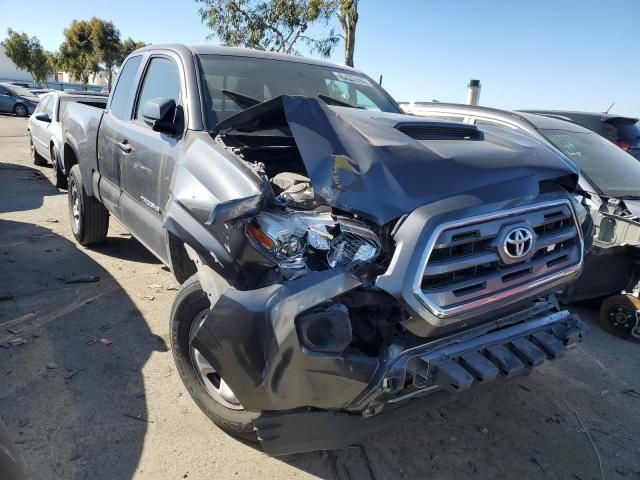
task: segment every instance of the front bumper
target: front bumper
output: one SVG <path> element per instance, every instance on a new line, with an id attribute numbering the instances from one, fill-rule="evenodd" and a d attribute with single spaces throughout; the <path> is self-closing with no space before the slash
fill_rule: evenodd
<path id="1" fill-rule="evenodd" d="M 393 399 L 388 399 L 380 413 L 373 413 L 371 407 L 361 414 L 325 410 L 303 409 L 285 412 L 265 412 L 253 422 L 265 453 L 276 456 L 319 450 L 343 448 L 355 443 L 376 431 L 387 427 L 428 408 L 433 407 L 450 399 L 452 393 L 457 394 L 477 385 L 485 384 L 500 378 L 511 378 L 527 374 L 546 360 L 553 360 L 563 356 L 568 346 L 580 341 L 587 328 L 579 318 L 566 312 L 557 312 L 533 320 L 430 350 L 408 352 L 391 365 L 390 371 L 398 371 L 401 366 L 414 375 L 414 383 L 418 382 L 422 385 L 411 394 L 405 396 L 406 400 L 395 403 Z M 379 386 L 382 391 L 388 390 L 384 381 Z"/>
<path id="2" fill-rule="evenodd" d="M 333 299 L 360 286 L 361 282 L 349 272 L 336 269 L 310 273 L 302 278 L 252 291 L 227 290 L 218 300 L 195 334 L 193 345 L 212 363 L 246 409 L 263 412 L 256 422 L 257 431 L 266 453 L 279 455 L 348 445 L 368 433 L 419 409 L 415 401 L 426 396 L 445 397 L 494 380 L 526 374 L 545 360 L 561 357 L 568 346 L 580 340 L 586 326 L 575 316 L 557 309 L 554 303 L 542 300 L 464 332 L 435 340 L 417 339 L 412 345 L 396 341 L 375 357 L 359 353 L 334 353 L 310 351 L 299 338 L 295 320 L 309 311 L 315 311 Z M 416 402 L 426 406 L 432 402 Z"/>

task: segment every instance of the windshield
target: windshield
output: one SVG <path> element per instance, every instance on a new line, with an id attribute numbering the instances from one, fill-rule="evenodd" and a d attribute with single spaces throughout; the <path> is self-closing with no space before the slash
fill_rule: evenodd
<path id="1" fill-rule="evenodd" d="M 580 133 L 562 130 L 541 129 L 540 132 L 555 146 L 577 164 L 587 178 L 600 190 L 606 195 L 615 197 L 634 196 L 640 194 L 640 163 L 633 157 L 609 141 L 594 133 Z"/>
<path id="2" fill-rule="evenodd" d="M 15 94 L 21 96 L 33 97 L 35 95 L 27 89 L 19 86 L 11 85 L 4 85 Z"/>
<path id="3" fill-rule="evenodd" d="M 212 55 L 199 55 L 207 105 L 208 127 L 211 128 L 221 121 L 251 106 L 255 101 L 262 102 L 281 95 L 300 95 L 317 98 L 331 105 L 349 105 L 364 109 L 398 113 L 399 109 L 391 97 L 376 83 L 361 73 L 325 66 L 278 60 L 258 58 Z"/>

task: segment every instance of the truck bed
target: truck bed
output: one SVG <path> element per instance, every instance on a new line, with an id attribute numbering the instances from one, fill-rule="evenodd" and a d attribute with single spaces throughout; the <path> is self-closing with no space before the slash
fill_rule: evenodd
<path id="1" fill-rule="evenodd" d="M 66 108 L 61 119 L 63 139 L 72 149 L 65 147 L 63 154 L 63 160 L 65 167 L 73 163 L 79 163 L 84 179 L 92 179 L 92 172 L 98 168 L 97 149 L 98 133 L 104 112 L 104 108 L 78 103 L 69 103 Z M 85 185 L 88 194 L 92 194 L 93 186 L 91 181 L 87 181 Z M 74 155 L 75 159 L 66 158 L 67 155 Z M 83 161 L 78 162 L 79 158 Z"/>

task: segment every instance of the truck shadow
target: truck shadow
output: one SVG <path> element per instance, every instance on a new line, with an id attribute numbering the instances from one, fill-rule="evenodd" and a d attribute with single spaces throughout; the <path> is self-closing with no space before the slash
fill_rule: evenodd
<path id="1" fill-rule="evenodd" d="M 0 162 L 0 213 L 23 211 L 38 209 L 43 205 L 44 197 L 63 194 L 52 185 L 44 174 L 39 169 L 17 164 Z M 58 214 L 61 212 L 54 212 Z"/>
<path id="2" fill-rule="evenodd" d="M 28 223 L 0 220 L 0 299 L 0 367 L 0 417 L 7 426 L 20 456 L 25 463 L 28 478 L 132 478 L 138 465 L 147 428 L 147 405 L 141 369 L 153 351 L 167 351 L 165 344 L 151 333 L 142 315 L 117 281 L 73 243 L 49 229 Z M 99 277 L 99 282 L 68 285 L 59 279 L 78 272 Z M 7 194 L 6 190 L 1 196 L 4 207 Z M 35 207 L 22 202 L 21 207 Z"/>
<path id="3" fill-rule="evenodd" d="M 128 234 L 123 234 L 119 236 L 114 236 L 110 233 L 112 236 L 108 237 L 107 241 L 101 245 L 92 246 L 93 251 L 104 254 L 117 259 L 134 262 L 148 264 L 156 264 L 160 267 L 162 264 L 154 255 L 132 236 Z M 115 222 L 112 218 L 110 222 Z"/>

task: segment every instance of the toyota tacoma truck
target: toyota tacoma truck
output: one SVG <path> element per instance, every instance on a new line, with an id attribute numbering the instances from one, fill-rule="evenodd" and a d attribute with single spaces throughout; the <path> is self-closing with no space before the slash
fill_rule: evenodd
<path id="1" fill-rule="evenodd" d="M 579 276 L 583 261 L 582 222 L 586 211 L 576 202 L 577 166 L 549 146 L 518 132 L 484 133 L 474 126 L 403 115 L 395 101 L 369 77 L 353 69 L 295 56 L 212 46 L 154 45 L 133 52 L 124 62 L 105 109 L 71 103 L 63 117 L 63 160 L 68 177 L 68 199 L 72 233 L 82 246 L 104 241 L 111 215 L 169 267 L 181 285 L 170 314 L 170 338 L 177 370 L 194 401 L 217 425 L 236 436 L 259 440 L 267 454 L 278 455 L 346 446 L 423 408 L 482 385 L 528 373 L 545 361 L 557 359 L 581 339 L 586 327 L 575 314 L 560 309 L 552 294 Z"/>

